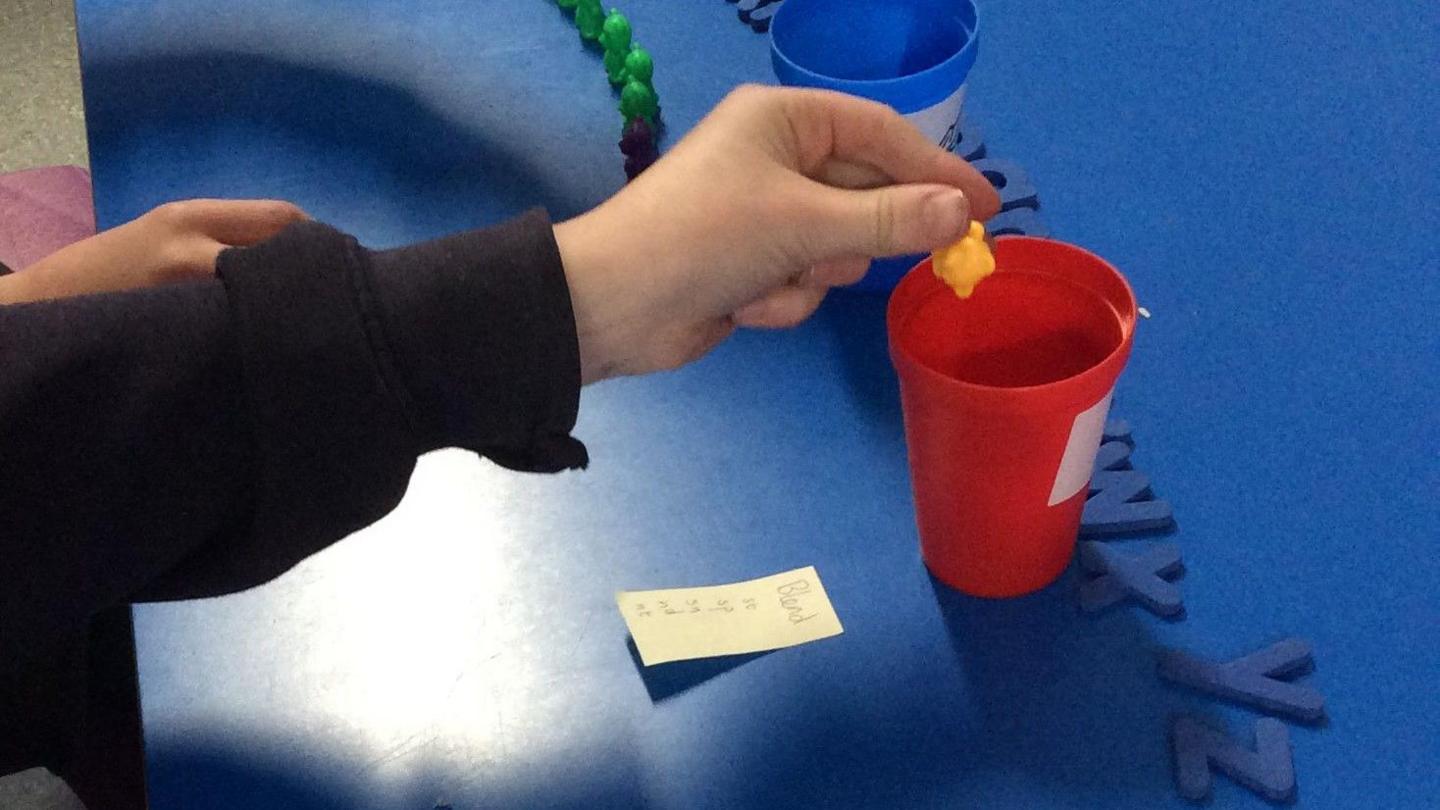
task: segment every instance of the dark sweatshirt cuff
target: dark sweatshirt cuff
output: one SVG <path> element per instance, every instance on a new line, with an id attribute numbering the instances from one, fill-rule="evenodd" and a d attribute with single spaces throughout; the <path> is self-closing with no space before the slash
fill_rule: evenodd
<path id="1" fill-rule="evenodd" d="M 393 354 L 393 364 L 408 398 L 422 451 L 453 445 L 473 450 L 506 467 L 523 471 L 550 472 L 587 465 L 585 446 L 570 436 L 577 417 L 581 379 L 578 340 L 568 287 L 550 220 L 539 209 L 499 226 L 467 232 L 426 243 L 372 254 L 370 281 L 380 333 Z"/>
<path id="2" fill-rule="evenodd" d="M 320 223 L 299 223 L 259 246 L 223 252 L 216 266 L 231 310 L 260 463 L 247 550 L 198 564 L 221 582 L 257 584 L 283 572 L 300 559 L 386 515 L 403 497 L 418 454 L 452 445 L 477 451 L 514 470 L 553 471 L 586 465 L 585 447 L 568 435 L 577 413 L 580 382 L 577 339 L 568 292 L 551 228 L 543 215 L 531 214 L 509 224 L 384 253 L 367 252 L 352 239 Z"/>

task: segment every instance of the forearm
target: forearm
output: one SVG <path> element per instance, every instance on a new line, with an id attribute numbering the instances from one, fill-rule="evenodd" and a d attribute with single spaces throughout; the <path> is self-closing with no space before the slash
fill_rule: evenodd
<path id="1" fill-rule="evenodd" d="M 64 599 L 108 604 L 125 594 L 106 565 L 76 566 L 76 560 L 96 562 L 94 553 L 106 539 L 136 540 L 138 547 L 129 549 L 139 573 L 166 565 L 165 540 L 175 536 L 209 536 L 234 509 L 254 460 L 253 441 L 243 407 L 235 407 L 243 397 L 235 342 L 227 327 L 224 292 L 214 281 L 113 296 L 99 296 L 0 308 L 0 482 L 0 533 L 8 561 L 27 574 L 3 588 L 6 604 L 33 606 L 58 599 L 50 586 L 63 581 Z"/>
<path id="2" fill-rule="evenodd" d="M 217 282 L 120 295 L 0 308 L 0 571 L 0 764 L 33 765 L 37 756 L 53 756 L 75 721 L 74 670 L 82 665 L 89 617 L 105 607 L 124 603 L 137 588 L 192 552 L 199 538 L 217 537 L 243 520 L 255 461 L 253 438 L 244 409 L 235 405 L 243 398 L 234 340 L 227 330 L 224 293 Z"/>
<path id="3" fill-rule="evenodd" d="M 12 274 L 8 275 L 0 275 L 0 306 L 42 300 L 45 296 L 35 289 L 33 283 L 28 275 Z"/>
<path id="4" fill-rule="evenodd" d="M 316 224 L 297 226 L 261 246 L 221 254 L 218 279 L 127 293 L 0 308 L 0 549 L 0 764 L 32 736 L 64 724 L 67 698 L 43 693 L 94 612 L 127 601 L 212 596 L 265 582 L 321 548 L 387 514 L 401 499 L 418 454 L 443 445 L 470 448 L 514 469 L 549 471 L 584 465 L 585 449 L 569 436 L 578 406 L 579 362 L 568 292 L 547 221 L 535 214 L 511 225 L 374 255 L 342 235 Z"/>
<path id="5" fill-rule="evenodd" d="M 108 275 L 95 271 L 107 264 L 124 266 L 126 257 L 106 257 L 105 252 L 105 234 L 68 245 L 27 267 L 25 271 L 0 277 L 0 307 L 9 304 L 25 304 L 71 297 L 88 293 L 106 293 L 112 289 L 107 287 Z"/>

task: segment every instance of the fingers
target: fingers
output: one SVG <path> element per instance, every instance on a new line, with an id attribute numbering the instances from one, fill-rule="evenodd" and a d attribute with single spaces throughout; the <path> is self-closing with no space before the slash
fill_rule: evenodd
<path id="1" fill-rule="evenodd" d="M 206 278 L 214 275 L 217 260 L 220 253 L 231 246 L 201 234 L 195 233 L 180 238 L 168 247 L 164 270 L 165 278 L 170 281 Z"/>
<path id="2" fill-rule="evenodd" d="M 810 242 L 807 249 L 812 261 L 823 261 L 836 256 L 885 257 L 930 251 L 959 239 L 968 227 L 971 217 L 971 205 L 962 192 L 950 186 L 917 184 L 890 186 L 873 190 L 843 190 L 818 187 L 805 198 L 812 225 L 806 229 Z"/>
<path id="3" fill-rule="evenodd" d="M 745 306 L 734 314 L 733 319 L 737 325 L 753 328 L 768 328 L 772 329 L 787 328 L 797 325 L 813 314 L 823 300 L 828 288 L 821 286 L 802 286 L 788 285 L 776 289 L 759 300 Z"/>
<path id="4" fill-rule="evenodd" d="M 833 187 L 852 189 L 867 189 L 878 188 L 893 183 L 892 179 L 883 172 L 870 165 L 848 161 L 834 159 L 825 161 L 813 177 L 820 182 Z"/>
<path id="5" fill-rule="evenodd" d="M 173 229 L 180 232 L 201 234 L 226 246 L 247 246 L 269 239 L 290 225 L 309 218 L 304 211 L 292 203 L 274 200 L 211 200 L 201 199 L 171 203 L 156 209 L 151 215 L 169 223 Z"/>
<path id="6" fill-rule="evenodd" d="M 985 221 L 999 211 L 1000 199 L 990 183 L 963 159 L 930 142 L 921 132 L 888 106 L 839 93 L 816 90 L 787 90 L 782 92 L 786 115 L 792 126 L 795 142 L 793 146 L 802 172 L 812 176 L 831 159 L 872 166 L 897 183 L 943 184 L 962 189 L 970 200 L 972 216 Z"/>
<path id="7" fill-rule="evenodd" d="M 732 318 L 721 318 L 705 325 L 696 333 L 688 350 L 681 358 L 680 366 L 700 359 L 722 343 L 735 331 L 736 323 Z"/>
<path id="8" fill-rule="evenodd" d="M 871 260 L 867 255 L 834 259 L 819 263 L 810 271 L 809 284 L 825 287 L 846 286 L 860 281 L 868 271 Z"/>
<path id="9" fill-rule="evenodd" d="M 736 325 L 753 328 L 789 328 L 801 323 L 814 313 L 831 287 L 848 285 L 859 281 L 868 270 L 870 259 L 862 255 L 835 259 L 819 263 L 790 284 L 781 287 L 741 309 L 733 317 Z"/>

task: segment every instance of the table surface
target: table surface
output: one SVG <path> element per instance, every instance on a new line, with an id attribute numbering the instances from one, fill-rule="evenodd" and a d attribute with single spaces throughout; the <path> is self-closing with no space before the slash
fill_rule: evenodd
<path id="1" fill-rule="evenodd" d="M 1177 511 L 1188 619 L 1170 625 L 1132 607 L 1089 618 L 1074 610 L 1074 574 L 1035 596 L 1001 603 L 967 599 L 934 585 L 919 562 L 896 388 L 885 350 L 882 298 L 842 293 L 797 332 L 742 334 L 702 363 L 681 372 L 587 388 L 577 431 L 594 455 L 590 471 L 549 477 L 513 475 L 459 451 L 424 458 L 398 511 L 269 585 L 234 597 L 136 610 L 152 808 L 654 807 L 1178 807 L 1165 731 L 1170 712 L 1192 710 L 1247 738 L 1254 715 L 1159 683 L 1153 653 L 1163 645 L 1226 658 L 1293 634 L 1312 640 L 1331 720 L 1321 728 L 1291 726 L 1301 805 L 1327 808 L 1424 806 L 1440 792 L 1439 419 L 1438 85 L 1440 6 L 1427 0 L 1355 5 L 1334 0 L 1140 3 L 988 0 L 966 114 L 984 128 L 991 153 L 1027 168 L 1056 236 L 1092 248 L 1124 269 L 1148 310 L 1113 412 L 1135 426 L 1136 463 Z M 599 63 L 550 1 L 80 0 L 77 4 L 99 222 L 111 226 L 169 199 L 208 195 L 286 197 L 378 248 L 496 221 L 540 203 L 562 218 L 597 203 L 623 183 L 615 102 Z M 628 646 L 614 591 L 735 581 L 815 564 L 846 628 L 843 636 L 770 654 L 641 670 Z M 723 0 L 627 0 L 637 39 L 655 54 L 658 88 L 673 138 L 739 82 L 769 81 L 768 46 Z M 1261 807 L 1259 798 L 1219 777 L 1217 806 Z"/>

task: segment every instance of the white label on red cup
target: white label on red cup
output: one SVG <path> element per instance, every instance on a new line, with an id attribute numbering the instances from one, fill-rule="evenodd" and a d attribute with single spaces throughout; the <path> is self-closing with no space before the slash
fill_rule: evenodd
<path id="1" fill-rule="evenodd" d="M 1069 437 L 1051 492 L 1048 505 L 1053 506 L 1068 500 L 1087 486 L 1092 475 L 1094 461 L 1102 438 L 1112 394 L 1107 394 L 1103 399 L 1076 416 Z"/>
<path id="2" fill-rule="evenodd" d="M 954 147 L 958 135 L 959 119 L 965 93 L 966 87 L 963 83 L 953 94 L 937 104 L 922 110 L 906 114 L 906 118 L 931 140 L 948 150 Z"/>

